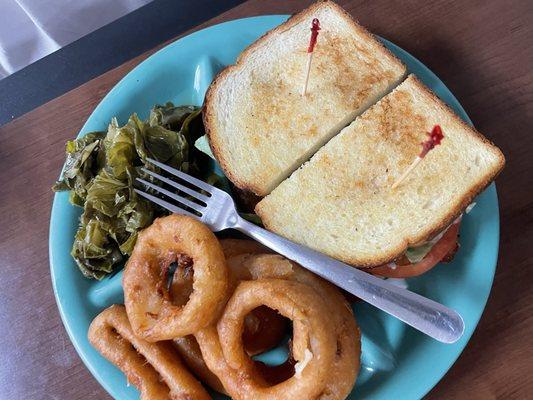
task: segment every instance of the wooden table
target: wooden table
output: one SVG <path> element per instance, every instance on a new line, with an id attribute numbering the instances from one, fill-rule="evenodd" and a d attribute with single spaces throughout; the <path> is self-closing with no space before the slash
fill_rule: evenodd
<path id="1" fill-rule="evenodd" d="M 498 179 L 502 226 L 499 263 L 492 293 L 483 317 L 470 343 L 455 365 L 427 397 L 433 399 L 457 399 L 526 398 L 533 390 L 533 271 L 533 157 L 531 153 L 533 149 L 533 54 L 530 49 L 533 42 L 533 4 L 530 0 L 508 1 L 492 1 L 470 0 L 458 2 L 413 0 L 401 2 L 375 1 L 339 1 L 343 6 L 371 31 L 390 39 L 417 57 L 441 77 L 466 109 L 478 128 L 501 147 L 507 158 L 507 167 Z M 95 106 L 116 82 L 152 52 L 148 52 L 17 119 L 0 129 L 0 261 L 2 276 L 0 299 L 0 399 L 105 399 L 109 397 L 84 366 L 70 343 L 59 317 L 52 291 L 48 262 L 48 232 L 50 207 L 53 196 L 50 189 L 64 160 L 64 143 L 75 136 Z M 309 1 L 251 0 L 202 25 L 206 26 L 223 21 L 252 15 L 293 13 L 309 4 Z"/>

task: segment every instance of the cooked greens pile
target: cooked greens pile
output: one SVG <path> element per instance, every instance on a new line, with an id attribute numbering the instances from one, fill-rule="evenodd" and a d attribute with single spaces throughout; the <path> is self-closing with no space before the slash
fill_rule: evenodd
<path id="1" fill-rule="evenodd" d="M 136 240 L 138 231 L 151 224 L 154 218 L 167 212 L 137 194 L 133 191 L 136 177 L 152 180 L 140 168 L 145 167 L 157 172 L 157 167 L 147 163 L 145 158 L 152 158 L 191 174 L 199 176 L 197 158 L 203 156 L 192 145 L 203 133 L 200 108 L 192 106 L 174 106 L 171 102 L 161 106 L 157 105 L 152 109 L 148 121 L 142 121 L 134 113 L 122 128 L 114 117 L 106 132 L 92 132 L 79 139 L 67 142 L 66 149 L 67 157 L 62 177 L 53 187 L 54 191 L 70 190 L 70 203 L 84 208 L 71 253 L 81 271 L 86 277 L 100 279 L 112 272 L 125 256 L 131 254 Z"/>

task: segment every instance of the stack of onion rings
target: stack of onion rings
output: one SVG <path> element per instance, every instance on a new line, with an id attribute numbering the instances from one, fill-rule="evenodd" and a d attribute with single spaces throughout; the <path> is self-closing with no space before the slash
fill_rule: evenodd
<path id="1" fill-rule="evenodd" d="M 204 399 L 209 397 L 194 375 L 207 385 L 238 400 L 287 398 L 333 400 L 346 398 L 354 385 L 359 367 L 360 335 L 350 307 L 339 290 L 296 264 L 272 252 L 256 242 L 231 239 L 219 241 L 206 226 L 189 217 L 173 215 L 156 220 L 153 225 L 141 232 L 132 255 L 127 264 L 123 280 L 126 307 L 115 306 L 105 311 L 93 321 L 89 334 L 90 341 L 104 356 L 117 365 L 140 390 L 143 399 L 176 398 Z M 288 357 L 285 363 L 273 368 L 251 358 L 255 355 L 277 346 L 286 334 L 289 319 L 293 325 Z M 134 346 L 121 345 L 122 338 Z M 191 370 L 192 374 L 184 369 L 182 362 Z"/>
<path id="2" fill-rule="evenodd" d="M 98 315 L 90 325 L 88 336 L 90 342 L 101 354 L 123 371 L 129 382 L 139 389 L 143 400 L 193 399 L 198 400 L 212 399 L 201 384 L 184 367 L 176 353 L 169 342 L 150 343 L 136 336 L 132 331 L 124 306 L 113 305 Z"/>

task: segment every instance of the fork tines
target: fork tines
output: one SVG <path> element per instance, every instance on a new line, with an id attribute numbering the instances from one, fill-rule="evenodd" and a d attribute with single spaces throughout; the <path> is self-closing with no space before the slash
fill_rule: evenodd
<path id="1" fill-rule="evenodd" d="M 172 175 L 197 188 L 193 189 L 157 173 L 146 168 L 142 168 L 142 171 L 154 178 L 178 190 L 178 193 L 173 192 L 144 179 L 138 178 L 136 180 L 151 189 L 166 196 L 179 204 L 174 204 L 139 189 L 134 189 L 136 193 L 165 208 L 174 213 L 185 214 L 194 217 L 200 216 L 204 210 L 214 187 L 183 172 L 152 159 L 147 158 L 148 161 L 158 167 Z M 182 194 L 190 196 L 190 198 L 186 198 Z M 199 192 L 203 190 L 206 194 Z"/>

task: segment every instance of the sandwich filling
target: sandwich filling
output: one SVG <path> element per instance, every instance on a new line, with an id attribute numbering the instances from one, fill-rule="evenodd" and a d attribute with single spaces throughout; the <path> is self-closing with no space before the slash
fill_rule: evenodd
<path id="1" fill-rule="evenodd" d="M 451 262 L 459 248 L 458 242 L 460 225 L 464 213 L 468 214 L 475 207 L 476 203 L 474 202 L 467 206 L 464 212 L 450 225 L 432 239 L 425 243 L 419 246 L 410 248 L 400 258 L 393 262 L 370 269 L 373 274 L 393 278 L 406 278 L 420 275 L 432 268 L 440 262 Z"/>
<path id="2" fill-rule="evenodd" d="M 405 254 L 395 261 L 375 268 L 371 268 L 371 273 L 377 275 L 392 278 L 406 278 L 420 275 L 432 268 L 440 262 L 450 262 L 453 258 L 459 246 L 458 239 L 461 217 L 460 217 L 441 233 L 430 241 L 418 247 L 409 249 Z M 412 260 L 409 256 L 413 257 Z"/>

